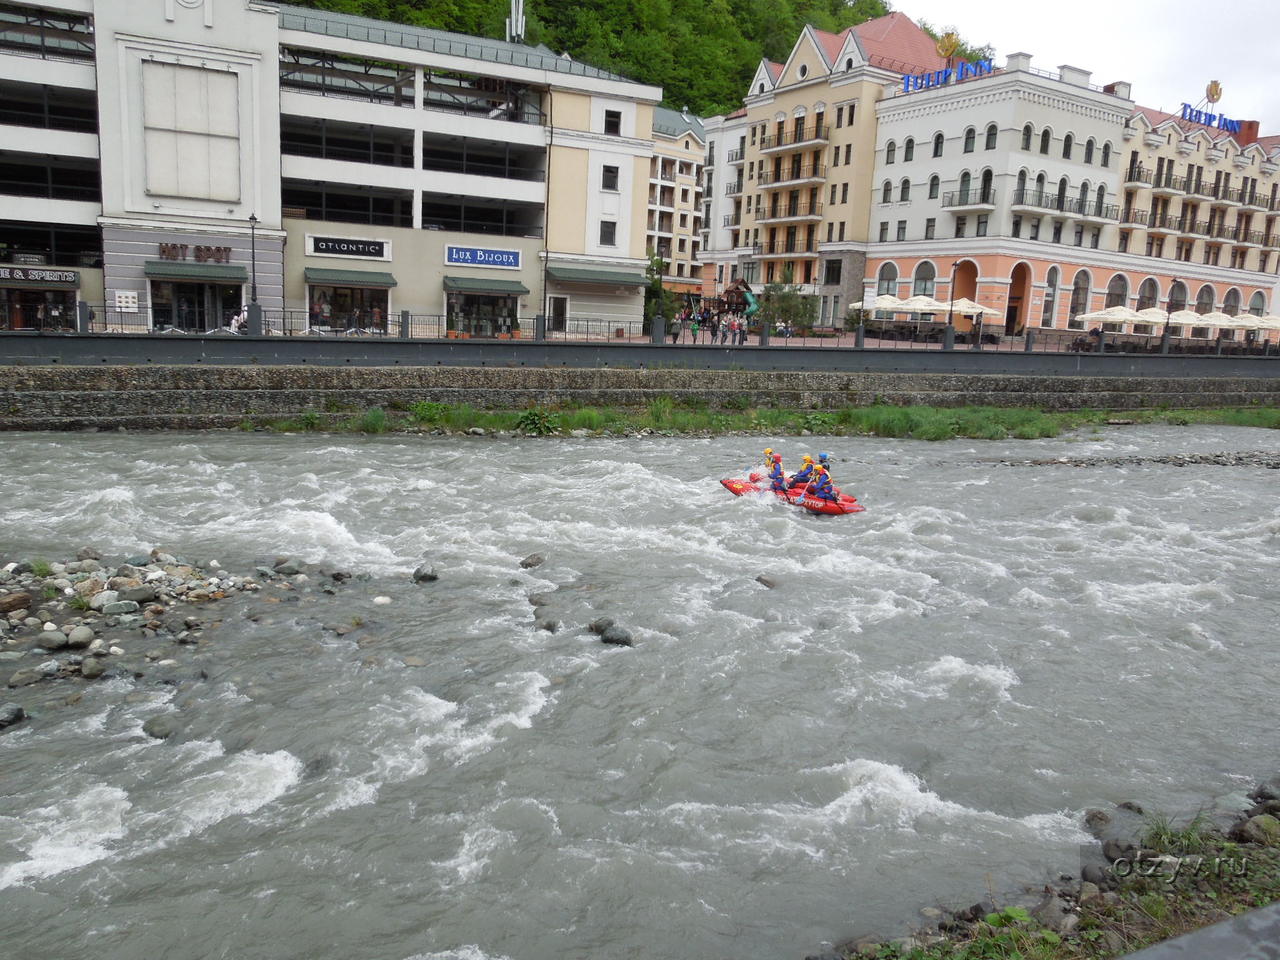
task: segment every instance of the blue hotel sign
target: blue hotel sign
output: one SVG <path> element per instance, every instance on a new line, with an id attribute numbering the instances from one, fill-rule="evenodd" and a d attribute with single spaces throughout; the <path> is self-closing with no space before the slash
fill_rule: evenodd
<path id="1" fill-rule="evenodd" d="M 955 67 L 916 75 L 903 76 L 903 92 L 905 93 L 937 87 L 975 77 L 988 75 L 994 72 L 993 61 L 989 59 L 974 63 L 962 62 Z"/>
<path id="2" fill-rule="evenodd" d="M 521 250 L 483 248 L 458 245 L 446 245 L 446 263 L 451 265 L 515 269 L 521 269 Z"/>
<path id="3" fill-rule="evenodd" d="M 1240 132 L 1242 121 L 1229 119 L 1223 115 L 1199 110 L 1184 102 L 1181 108 L 1181 115 L 1182 119 L 1235 134 Z"/>

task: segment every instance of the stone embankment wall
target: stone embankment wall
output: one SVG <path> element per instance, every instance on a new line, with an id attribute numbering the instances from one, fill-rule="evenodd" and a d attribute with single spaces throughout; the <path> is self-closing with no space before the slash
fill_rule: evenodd
<path id="1" fill-rule="evenodd" d="M 823 409 L 880 402 L 895 404 L 1031 406 L 1054 410 L 1267 405 L 1280 407 L 1280 378 L 1071 377 L 892 373 L 817 373 L 690 370 L 463 367 L 334 367 L 46 366 L 42 367 L 0 367 L 0 429 L 80 429 L 88 427 L 189 428 L 234 426 L 244 421 L 282 418 L 308 411 L 340 415 L 371 408 L 402 409 L 419 400 L 472 404 L 482 408 L 510 408 L 567 403 L 640 407 L 661 396 L 702 400 L 714 407 L 768 406 Z"/>

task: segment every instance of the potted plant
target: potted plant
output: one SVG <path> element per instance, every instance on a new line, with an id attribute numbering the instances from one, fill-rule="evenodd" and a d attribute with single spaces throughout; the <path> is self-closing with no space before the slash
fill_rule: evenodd
<path id="1" fill-rule="evenodd" d="M 446 318 L 446 338 L 452 339 L 457 338 L 458 334 L 456 327 L 456 321 L 453 314 L 449 314 Z"/>
<path id="2" fill-rule="evenodd" d="M 520 339 L 520 323 L 518 318 L 513 318 L 511 325 L 511 339 Z"/>

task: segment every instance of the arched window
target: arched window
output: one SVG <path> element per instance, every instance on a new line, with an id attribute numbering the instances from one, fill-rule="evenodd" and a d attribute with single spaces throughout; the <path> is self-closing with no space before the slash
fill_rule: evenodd
<path id="1" fill-rule="evenodd" d="M 1091 137 L 1086 143 L 1084 155 L 1084 164 L 1092 164 L 1094 160 L 1095 146 L 1095 140 Z"/>
<path id="2" fill-rule="evenodd" d="M 1105 168 L 1110 166 L 1112 151 L 1111 144 L 1108 142 L 1103 145 L 1102 153 L 1101 166 Z"/>
<path id="3" fill-rule="evenodd" d="M 1081 214 L 1086 213 L 1088 209 L 1090 186 L 1087 181 L 1081 184 L 1079 194 L 1079 207 Z"/>
<path id="4" fill-rule="evenodd" d="M 959 180 L 959 202 L 963 204 L 967 203 L 969 199 L 969 195 L 971 184 L 971 177 L 970 173 L 966 171 L 961 176 Z"/>
<path id="5" fill-rule="evenodd" d="M 944 142 L 944 137 L 942 133 L 939 133 L 935 135 L 933 142 L 933 157 L 936 158 L 943 156 Z"/>
<path id="6" fill-rule="evenodd" d="M 991 150 L 996 149 L 998 129 L 996 124 L 992 123 L 987 126 L 984 147 L 985 150 Z"/>
<path id="7" fill-rule="evenodd" d="M 1107 291 L 1105 307 L 1125 306 L 1128 298 L 1128 280 L 1123 274 L 1116 274 L 1110 280 Z"/>
<path id="8" fill-rule="evenodd" d="M 1086 271 L 1082 270 L 1075 275 L 1073 283 L 1069 312 L 1070 317 L 1073 321 L 1078 315 L 1089 311 L 1090 285 L 1090 278 Z"/>
<path id="9" fill-rule="evenodd" d="M 892 198 L 892 184 L 889 180 L 883 181 L 882 190 L 881 202 L 886 204 L 891 202 Z"/>
<path id="10" fill-rule="evenodd" d="M 899 201 L 908 201 L 910 198 L 910 180 L 907 178 L 903 178 L 900 183 L 899 194 Z"/>
<path id="11" fill-rule="evenodd" d="M 1241 295 L 1239 289 L 1233 288 L 1226 294 L 1223 303 L 1222 312 L 1233 317 L 1239 315 L 1241 304 Z"/>
<path id="12" fill-rule="evenodd" d="M 1023 170 L 1018 173 L 1017 185 L 1014 202 L 1020 204 L 1028 201 L 1026 189 L 1027 181 L 1027 171 Z"/>
<path id="13" fill-rule="evenodd" d="M 1023 150 L 1031 151 L 1032 147 L 1032 142 L 1034 134 L 1033 126 L 1029 123 L 1024 126 L 1022 133 L 1022 140 L 1021 145 Z"/>
<path id="14" fill-rule="evenodd" d="M 1094 214 L 1096 216 L 1101 217 L 1105 206 L 1106 196 L 1106 189 L 1105 185 L 1101 185 L 1097 188 Z"/>
<path id="15" fill-rule="evenodd" d="M 884 295 L 897 296 L 898 269 L 895 264 L 891 262 L 882 264 L 877 277 L 877 295 Z"/>
<path id="16" fill-rule="evenodd" d="M 1159 288 L 1155 279 L 1151 278 L 1147 278 L 1140 286 L 1138 295 L 1137 310 L 1143 310 L 1153 308 L 1157 306 L 1159 299 Z"/>
<path id="17" fill-rule="evenodd" d="M 1043 204 L 1046 199 L 1046 189 L 1047 185 L 1045 175 L 1042 171 L 1036 178 L 1036 193 L 1033 199 L 1037 205 Z"/>
<path id="18" fill-rule="evenodd" d="M 1167 306 L 1167 310 L 1170 314 L 1187 308 L 1188 290 L 1185 284 L 1180 281 L 1173 283 L 1170 289 Z"/>
<path id="19" fill-rule="evenodd" d="M 930 261 L 923 261 L 917 265 L 914 276 L 913 295 L 933 296 L 935 291 L 936 269 Z"/>
<path id="20" fill-rule="evenodd" d="M 1215 300 L 1215 291 L 1211 285 L 1205 284 L 1199 290 L 1194 308 L 1196 313 L 1203 315 L 1213 311 Z"/>
<path id="21" fill-rule="evenodd" d="M 1069 133 L 1064 136 L 1063 143 L 1063 150 L 1062 155 L 1064 159 L 1072 160 L 1072 155 L 1074 143 L 1073 135 Z"/>
<path id="22" fill-rule="evenodd" d="M 1040 146 L 1040 153 L 1046 155 L 1049 153 L 1051 142 L 1051 131 L 1047 128 L 1041 133 Z"/>
<path id="23" fill-rule="evenodd" d="M 973 152 L 975 148 L 976 138 L 976 130 L 971 127 L 965 130 L 963 142 L 963 152 L 968 153 Z"/>
<path id="24" fill-rule="evenodd" d="M 853 58 L 847 58 L 845 62 L 845 70 L 853 70 L 854 62 Z"/>
<path id="25" fill-rule="evenodd" d="M 885 164 L 891 164 L 895 162 L 896 149 L 896 145 L 894 141 L 890 141 L 886 146 L 885 151 Z"/>
<path id="26" fill-rule="evenodd" d="M 1067 178 L 1064 177 L 1059 180 L 1056 202 L 1056 208 L 1059 210 L 1065 210 L 1068 185 Z"/>
<path id="27" fill-rule="evenodd" d="M 1048 271 L 1042 311 L 1041 327 L 1052 327 L 1054 323 L 1054 318 L 1060 274 L 1058 267 L 1054 266 Z"/>
<path id="28" fill-rule="evenodd" d="M 903 153 L 903 162 L 908 162 L 913 160 L 914 152 L 914 138 L 909 138 L 904 142 Z"/>
<path id="29" fill-rule="evenodd" d="M 989 168 L 983 172 L 981 179 L 981 185 L 980 202 L 989 204 L 994 202 L 993 193 L 993 173 Z"/>
<path id="30" fill-rule="evenodd" d="M 938 199 L 940 186 L 940 179 L 937 175 L 933 175 L 930 179 L 929 184 L 929 199 Z"/>
<path id="31" fill-rule="evenodd" d="M 1265 296 L 1261 291 L 1257 291 L 1250 299 L 1249 313 L 1260 317 L 1264 315 L 1266 301 Z"/>

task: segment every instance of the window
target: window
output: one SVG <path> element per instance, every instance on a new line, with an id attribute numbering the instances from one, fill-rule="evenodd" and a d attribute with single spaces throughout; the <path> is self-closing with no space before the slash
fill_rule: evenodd
<path id="1" fill-rule="evenodd" d="M 689 200 L 689 189 L 686 187 L 681 189 L 681 204 L 688 204 Z"/>
<path id="2" fill-rule="evenodd" d="M 1250 299 L 1249 313 L 1255 316 L 1263 316 L 1265 312 L 1265 307 L 1266 301 L 1265 296 L 1261 291 L 1257 291 Z"/>
<path id="3" fill-rule="evenodd" d="M 903 155 L 903 162 L 908 162 L 913 160 L 914 152 L 914 139 L 909 138 L 904 142 Z"/>
<path id="4" fill-rule="evenodd" d="M 1069 133 L 1064 136 L 1063 143 L 1063 150 L 1062 154 L 1063 158 L 1068 160 L 1072 159 L 1072 155 L 1074 142 L 1072 134 Z"/>
<path id="5" fill-rule="evenodd" d="M 622 115 L 620 111 L 612 110 L 606 110 L 604 113 L 604 134 L 617 136 L 621 135 L 621 127 Z"/>
<path id="6" fill-rule="evenodd" d="M 827 285 L 838 285 L 841 281 L 841 271 L 842 263 L 838 258 L 824 261 L 824 277 L 823 282 Z"/>
<path id="7" fill-rule="evenodd" d="M 600 238 L 599 242 L 601 246 L 616 246 L 616 231 L 617 225 L 615 221 L 604 220 L 600 222 Z"/>
<path id="8" fill-rule="evenodd" d="M 1078 315 L 1089 311 L 1090 287 L 1090 279 L 1088 273 L 1082 270 L 1075 275 L 1073 283 L 1069 311 L 1069 321 L 1068 326 L 1073 329 L 1082 329 L 1084 322 L 1077 319 Z"/>
<path id="9" fill-rule="evenodd" d="M 935 291 L 936 269 L 930 261 L 923 261 L 917 265 L 914 276 L 913 295 L 934 296 Z"/>
<path id="10" fill-rule="evenodd" d="M 1038 218 L 1033 218 L 1031 221 L 1029 233 L 1029 239 L 1035 241 L 1039 239 L 1041 220 Z"/>
<path id="11" fill-rule="evenodd" d="M 840 202 L 845 204 L 848 200 L 848 190 L 849 184 L 846 182 L 841 185 L 841 198 Z"/>
<path id="12" fill-rule="evenodd" d="M 1052 235 L 1052 243 L 1061 243 L 1064 222 L 1056 219 L 1053 224 Z"/>
<path id="13" fill-rule="evenodd" d="M 840 128 L 843 126 L 844 110 L 844 106 L 838 106 L 836 116 L 836 128 Z"/>
<path id="14" fill-rule="evenodd" d="M 934 239 L 936 231 L 936 218 L 929 218 L 926 221 L 925 226 L 924 239 Z"/>
<path id="15" fill-rule="evenodd" d="M 830 188 L 830 195 L 829 202 L 833 204 L 836 203 L 838 185 L 833 183 Z"/>
<path id="16" fill-rule="evenodd" d="M 886 145 L 885 152 L 885 164 L 891 164 L 895 162 L 896 146 L 895 142 L 891 141 Z"/>
<path id="17" fill-rule="evenodd" d="M 879 242 L 888 242 L 889 223 L 886 220 L 879 223 Z"/>
<path id="18" fill-rule="evenodd" d="M 897 221 L 896 230 L 896 241 L 906 241 L 907 221 L 903 220 Z"/>
<path id="19" fill-rule="evenodd" d="M 1047 155 L 1049 152 L 1051 144 L 1051 131 L 1047 128 L 1041 133 L 1040 146 L 1040 153 Z"/>
<path id="20" fill-rule="evenodd" d="M 677 246 L 677 252 L 684 253 L 686 251 L 687 238 L 679 238 Z"/>
<path id="21" fill-rule="evenodd" d="M 940 183 L 940 179 L 936 174 L 930 178 L 928 195 L 929 199 L 937 199 L 939 195 Z"/>
<path id="22" fill-rule="evenodd" d="M 1186 285 L 1180 281 L 1171 285 L 1167 306 L 1167 310 L 1171 313 L 1186 309 L 1188 293 Z"/>
<path id="23" fill-rule="evenodd" d="M 751 145 L 755 145 L 756 141 L 756 128 L 753 124 L 750 129 L 750 139 Z"/>
<path id="24" fill-rule="evenodd" d="M 839 224 L 838 236 L 838 240 L 842 242 L 845 240 L 845 234 L 846 224 L 843 220 Z"/>
<path id="25" fill-rule="evenodd" d="M 682 212 L 679 217 L 679 226 L 682 228 L 687 228 L 688 224 L 688 214 Z"/>
<path id="26" fill-rule="evenodd" d="M 1241 295 L 1239 289 L 1233 288 L 1228 292 L 1223 301 L 1222 312 L 1234 317 L 1239 314 L 1241 305 Z"/>
<path id="27" fill-rule="evenodd" d="M 1086 143 L 1084 158 L 1084 164 L 1093 164 L 1095 148 L 1095 142 L 1093 138 L 1090 138 Z"/>
<path id="28" fill-rule="evenodd" d="M 798 74 L 801 80 L 802 79 L 806 78 L 808 73 L 808 66 L 802 63 L 799 67 Z"/>
<path id="29" fill-rule="evenodd" d="M 1041 327 L 1054 327 L 1054 317 L 1057 295 L 1057 289 L 1059 282 L 1059 270 L 1056 266 L 1049 269 L 1046 280 L 1046 288 L 1042 308 Z"/>
<path id="30" fill-rule="evenodd" d="M 838 145 L 833 148 L 831 164 L 833 167 L 839 165 L 840 161 L 840 148 Z"/>
<path id="31" fill-rule="evenodd" d="M 891 202 L 892 196 L 892 183 L 886 179 L 882 186 L 881 203 L 887 203 Z"/>
<path id="32" fill-rule="evenodd" d="M 984 146 L 984 150 L 995 150 L 997 143 L 998 128 L 996 124 L 992 123 L 987 127 Z"/>
<path id="33" fill-rule="evenodd" d="M 619 167 L 606 165 L 602 169 L 602 176 L 601 189 L 615 192 L 619 190 Z"/>
<path id="34" fill-rule="evenodd" d="M 1140 285 L 1136 308 L 1140 311 L 1158 306 L 1159 296 L 1158 284 L 1154 278 L 1148 278 Z"/>
<path id="35" fill-rule="evenodd" d="M 844 150 L 844 156 L 843 161 L 846 165 L 850 163 L 851 153 L 851 144 L 846 144 Z"/>
<path id="36" fill-rule="evenodd" d="M 1101 166 L 1105 168 L 1110 166 L 1112 150 L 1110 142 L 1103 145 L 1102 153 Z"/>
<path id="37" fill-rule="evenodd" d="M 898 275 L 897 266 L 892 263 L 886 263 L 881 266 L 877 276 L 877 295 L 896 295 Z"/>
<path id="38" fill-rule="evenodd" d="M 828 221 L 827 225 L 826 238 L 826 242 L 831 243 L 833 238 L 834 223 Z"/>
<path id="39" fill-rule="evenodd" d="M 976 236 L 981 237 L 987 237 L 989 216 L 984 214 L 977 217 L 976 224 Z"/>
<path id="40" fill-rule="evenodd" d="M 944 142 L 944 137 L 942 133 L 937 133 L 933 141 L 933 157 L 936 158 L 943 156 Z"/>
<path id="41" fill-rule="evenodd" d="M 1014 216 L 1012 219 L 1012 224 L 1011 235 L 1015 238 L 1020 238 L 1022 231 L 1022 216 Z"/>
<path id="42" fill-rule="evenodd" d="M 1128 298 L 1128 280 L 1123 274 L 1115 274 L 1109 282 L 1104 306 L 1107 308 L 1119 306 L 1125 306 Z"/>
<path id="43" fill-rule="evenodd" d="M 1032 148 L 1032 140 L 1034 134 L 1032 124 L 1026 124 L 1022 131 L 1022 137 L 1021 146 L 1023 150 L 1030 151 Z"/>
<path id="44" fill-rule="evenodd" d="M 910 198 L 910 182 L 908 178 L 903 178 L 900 184 L 899 197 L 899 201 L 908 201 Z"/>
<path id="45" fill-rule="evenodd" d="M 965 130 L 963 144 L 963 152 L 968 153 L 973 152 L 975 148 L 976 138 L 976 132 L 974 128 L 970 127 Z"/>
<path id="46" fill-rule="evenodd" d="M 963 216 L 956 217 L 954 237 L 958 238 L 962 238 L 966 235 L 967 218 Z"/>
<path id="47" fill-rule="evenodd" d="M 1195 312 L 1202 315 L 1213 311 L 1215 299 L 1215 293 L 1211 285 L 1205 284 L 1198 292 L 1195 308 Z"/>

